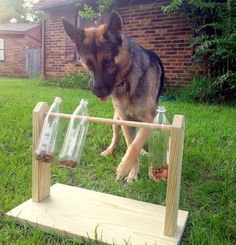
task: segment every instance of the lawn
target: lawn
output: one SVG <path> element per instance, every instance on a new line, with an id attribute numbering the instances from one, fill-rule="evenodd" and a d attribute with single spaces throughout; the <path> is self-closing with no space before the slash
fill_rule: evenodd
<path id="1" fill-rule="evenodd" d="M 174 114 L 182 114 L 186 116 L 186 124 L 185 143 L 183 159 L 182 185 L 180 203 L 180 209 L 188 210 L 190 214 L 181 244 L 201 244 L 224 245 L 235 244 L 236 236 L 236 175 L 235 171 L 236 153 L 235 143 L 236 139 L 236 111 L 235 107 L 193 104 L 177 102 L 161 102 L 167 109 L 167 116 L 171 122 Z M 88 91 L 41 86 L 37 82 L 30 80 L 0 78 L 0 212 L 0 244 L 100 244 L 89 240 L 80 239 L 75 240 L 53 234 L 48 234 L 27 225 L 17 225 L 14 220 L 4 216 L 4 213 L 31 197 L 31 162 L 32 110 L 38 101 L 52 102 L 55 96 L 61 96 L 64 101 L 62 108 L 63 112 L 72 113 L 81 98 L 86 98 L 89 102 L 89 109 L 90 115 L 101 117 L 112 117 L 113 111 L 111 101 L 101 102 Z M 53 183 L 57 182 L 64 183 L 153 203 L 165 205 L 165 197 L 166 183 L 154 183 L 148 177 L 147 169 L 148 163 L 147 156 L 141 156 L 141 172 L 139 180 L 128 184 L 117 183 L 114 178 L 117 165 L 121 159 L 126 147 L 123 139 L 114 157 L 101 157 L 100 153 L 111 141 L 111 127 L 107 125 L 90 123 L 89 131 L 80 168 L 75 170 L 61 168 L 54 164 L 52 178 Z"/>

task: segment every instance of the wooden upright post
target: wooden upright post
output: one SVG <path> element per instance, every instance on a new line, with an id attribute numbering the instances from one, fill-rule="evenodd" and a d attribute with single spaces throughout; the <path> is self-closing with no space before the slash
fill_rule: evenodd
<path id="1" fill-rule="evenodd" d="M 32 140 L 32 194 L 32 198 L 33 202 L 39 202 L 50 195 L 51 175 L 51 164 L 49 163 L 45 163 L 37 160 L 35 152 L 38 140 L 45 117 L 46 113 L 48 112 L 49 106 L 44 102 L 39 102 L 36 106 L 33 111 L 32 118 L 33 127 Z"/>
<path id="2" fill-rule="evenodd" d="M 167 185 L 166 204 L 165 221 L 164 230 L 164 235 L 169 236 L 174 236 L 177 226 L 177 222 L 179 205 L 180 185 L 181 181 L 182 161 L 183 150 L 184 134 L 184 129 L 185 125 L 184 120 L 184 116 L 180 115 L 175 115 L 173 120 L 171 132 L 170 158 L 168 173 L 168 181 Z"/>

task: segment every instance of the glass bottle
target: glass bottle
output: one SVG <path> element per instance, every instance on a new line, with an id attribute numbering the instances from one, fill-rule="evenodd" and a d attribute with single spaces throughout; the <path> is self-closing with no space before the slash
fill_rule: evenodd
<path id="1" fill-rule="evenodd" d="M 59 127 L 59 117 L 51 117 L 50 114 L 52 112 L 59 113 L 62 100 L 60 97 L 55 97 L 54 103 L 51 106 L 44 121 L 40 136 L 38 142 L 36 149 L 36 159 L 45 162 L 51 162 L 53 158 L 54 154 L 55 146 L 56 141 Z"/>
<path id="2" fill-rule="evenodd" d="M 150 136 L 149 141 L 149 177 L 155 181 L 166 180 L 167 178 L 168 173 L 169 155 L 170 133 L 171 132 L 163 129 L 153 129 Z M 167 118 L 165 114 L 166 110 L 164 106 L 159 106 L 157 110 L 157 114 L 155 118 L 154 119 L 153 123 L 164 125 L 170 125 Z"/>
<path id="3" fill-rule="evenodd" d="M 87 133 L 88 127 L 88 122 L 86 118 L 87 114 L 88 116 L 88 111 L 87 107 L 88 103 L 87 101 L 82 99 L 79 105 L 74 112 L 71 118 L 66 134 L 61 151 L 59 155 L 59 161 L 61 165 L 68 167 L 75 167 L 79 165 Z M 77 115 L 84 116 L 86 116 L 79 119 L 75 118 Z"/>

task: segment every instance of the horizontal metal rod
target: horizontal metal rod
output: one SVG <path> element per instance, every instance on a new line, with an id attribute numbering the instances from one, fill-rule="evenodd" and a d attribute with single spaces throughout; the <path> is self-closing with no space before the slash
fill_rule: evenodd
<path id="1" fill-rule="evenodd" d="M 128 126 L 132 127 L 145 128 L 152 128 L 164 130 L 166 131 L 171 130 L 171 125 L 164 125 L 151 123 L 141 122 L 132 121 L 120 120 L 110 119 L 106 118 L 102 118 L 87 116 L 82 116 L 78 115 L 74 117 L 77 119 L 86 118 L 87 121 L 91 122 L 104 123 L 118 125 Z M 72 115 L 71 114 L 57 113 L 50 113 L 50 116 L 54 117 L 58 117 L 66 119 L 71 119 Z"/>

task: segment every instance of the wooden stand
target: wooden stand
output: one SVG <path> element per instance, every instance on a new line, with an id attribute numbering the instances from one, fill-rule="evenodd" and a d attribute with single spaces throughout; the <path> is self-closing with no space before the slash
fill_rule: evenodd
<path id="1" fill-rule="evenodd" d="M 94 239 L 97 238 L 102 241 L 109 244 L 131 244 L 135 245 L 144 244 L 178 244 L 180 240 L 187 221 L 188 212 L 179 210 L 179 199 L 181 178 L 182 158 L 184 135 L 184 117 L 180 115 L 175 115 L 172 125 L 164 128 L 164 130 L 171 130 L 171 137 L 170 160 L 167 185 L 166 207 L 125 198 L 66 185 L 58 184 L 51 186 L 51 165 L 36 160 L 35 155 L 35 148 L 45 116 L 48 110 L 48 105 L 43 102 L 39 102 L 33 111 L 33 158 L 32 165 L 32 198 L 8 212 L 7 215 L 14 217 L 21 223 L 27 223 L 41 228 L 46 231 L 55 231 L 69 236 L 76 237 L 82 236 Z M 99 118 L 87 117 L 88 121 L 116 124 L 139 127 L 161 128 L 161 125 Z M 57 114 L 62 118 L 69 119 L 72 115 L 64 114 Z"/>

